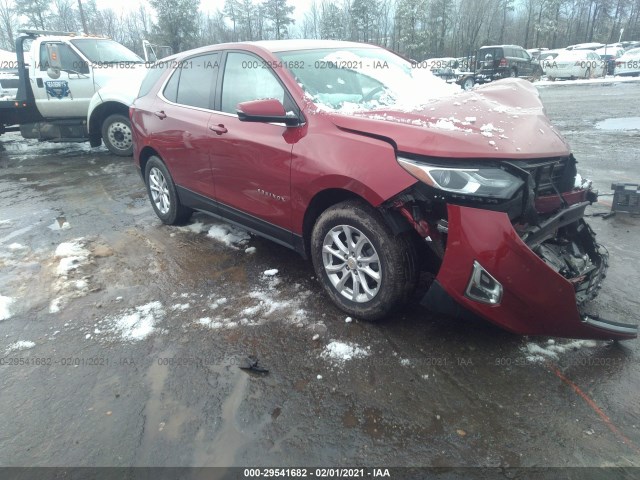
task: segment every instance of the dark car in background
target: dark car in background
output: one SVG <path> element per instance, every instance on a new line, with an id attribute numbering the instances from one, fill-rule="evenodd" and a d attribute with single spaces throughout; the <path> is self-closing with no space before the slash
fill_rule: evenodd
<path id="1" fill-rule="evenodd" d="M 480 48 L 476 57 L 477 59 L 475 79 L 475 83 L 485 83 L 502 78 L 513 77 L 534 77 L 542 75 L 542 70 L 538 62 L 522 47 L 515 45 L 495 45 L 491 46 L 484 46 Z"/>

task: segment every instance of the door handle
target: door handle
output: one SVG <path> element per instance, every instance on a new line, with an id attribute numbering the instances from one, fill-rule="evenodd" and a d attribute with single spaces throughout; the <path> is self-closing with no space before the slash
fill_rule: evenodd
<path id="1" fill-rule="evenodd" d="M 153 113 L 160 119 L 165 119 L 167 116 L 164 111 L 157 111 Z"/>
<path id="2" fill-rule="evenodd" d="M 213 131 L 218 135 L 221 135 L 228 132 L 228 130 L 223 124 L 220 124 L 216 125 L 211 125 L 210 124 L 209 129 Z"/>

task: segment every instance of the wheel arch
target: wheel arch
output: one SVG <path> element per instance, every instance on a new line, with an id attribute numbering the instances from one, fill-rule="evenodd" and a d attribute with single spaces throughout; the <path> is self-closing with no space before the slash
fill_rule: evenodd
<path id="1" fill-rule="evenodd" d="M 156 156 L 164 163 L 166 168 L 170 171 L 168 167 L 158 152 L 153 148 L 149 146 L 145 146 L 140 152 L 139 156 L 139 160 L 140 172 L 143 178 L 145 173 L 147 163 L 152 156 Z"/>
<path id="2" fill-rule="evenodd" d="M 108 101 L 101 104 L 94 109 L 90 116 L 88 125 L 89 129 L 89 137 L 92 146 L 100 146 L 102 139 L 102 125 L 104 121 L 109 115 L 116 114 L 121 114 L 128 118 L 129 118 L 129 107 L 122 103 L 115 101 Z"/>
<path id="3" fill-rule="evenodd" d="M 379 206 L 374 205 L 362 196 L 350 190 L 342 188 L 328 188 L 316 193 L 310 201 L 303 218 L 302 229 L 303 252 L 302 253 L 305 258 L 310 258 L 311 235 L 315 224 L 320 215 L 329 208 L 337 204 L 347 200 L 358 200 L 368 205 L 379 212 L 383 220 L 391 229 L 394 234 L 398 234 L 411 229 L 407 221 L 403 218 L 396 211 L 384 209 Z"/>
<path id="4" fill-rule="evenodd" d="M 311 235 L 314 226 L 319 216 L 326 210 L 334 205 L 350 199 L 360 200 L 364 202 L 368 203 L 363 197 L 349 190 L 341 188 L 328 188 L 316 193 L 309 203 L 304 215 L 302 225 L 303 257 L 310 259 Z"/>

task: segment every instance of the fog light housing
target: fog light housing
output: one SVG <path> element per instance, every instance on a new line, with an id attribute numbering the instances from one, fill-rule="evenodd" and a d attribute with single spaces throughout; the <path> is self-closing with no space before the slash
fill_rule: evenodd
<path id="1" fill-rule="evenodd" d="M 503 286 L 478 263 L 480 262 L 474 261 L 473 268 L 465 293 L 468 298 L 486 304 L 496 305 L 500 303 L 503 291 Z"/>

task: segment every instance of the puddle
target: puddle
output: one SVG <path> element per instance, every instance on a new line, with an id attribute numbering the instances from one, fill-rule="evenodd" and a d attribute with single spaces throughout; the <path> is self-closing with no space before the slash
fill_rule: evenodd
<path id="1" fill-rule="evenodd" d="M 596 123 L 595 128 L 601 130 L 615 131 L 619 131 L 640 130 L 640 117 L 622 117 L 620 118 L 610 118 Z"/>

